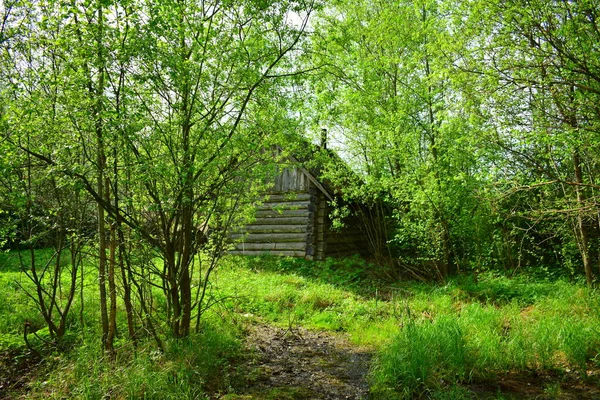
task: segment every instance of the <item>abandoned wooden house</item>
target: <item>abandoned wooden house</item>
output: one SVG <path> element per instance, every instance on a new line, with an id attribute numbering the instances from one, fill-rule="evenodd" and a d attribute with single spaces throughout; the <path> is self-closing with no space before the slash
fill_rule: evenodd
<path id="1" fill-rule="evenodd" d="M 336 199 L 337 194 L 326 182 L 320 179 L 318 172 L 308 170 L 296 159 L 290 156 L 286 165 L 278 169 L 278 173 L 274 177 L 270 190 L 265 194 L 256 210 L 255 220 L 243 228 L 236 236 L 235 248 L 229 254 L 248 255 L 261 255 L 267 253 L 273 255 L 300 257 L 312 260 L 322 260 L 327 257 L 344 256 L 355 254 L 365 254 L 368 247 L 358 220 L 351 217 L 344 219 L 344 227 L 340 229 L 332 229 L 332 207 L 330 203 Z"/>

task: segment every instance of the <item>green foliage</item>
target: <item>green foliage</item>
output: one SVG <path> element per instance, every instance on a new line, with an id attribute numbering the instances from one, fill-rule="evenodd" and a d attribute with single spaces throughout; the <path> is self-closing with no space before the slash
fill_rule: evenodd
<path id="1" fill-rule="evenodd" d="M 373 289 L 365 285 L 366 282 L 373 282 L 373 277 L 371 274 L 376 270 L 375 266 L 369 264 L 363 259 L 358 256 L 340 259 L 338 258 L 327 258 L 325 261 L 316 263 L 299 258 L 290 258 L 268 256 L 253 258 L 245 261 L 249 268 L 284 273 L 289 273 L 298 274 L 304 277 L 316 279 L 341 287 L 367 291 Z"/>
<path id="2" fill-rule="evenodd" d="M 71 233 L 91 237 L 95 226 L 98 232 L 99 292 L 103 333 L 108 351 L 115 333 L 116 275 L 122 272 L 123 300 L 130 316 L 134 314 L 130 289 L 134 285 L 129 243 L 140 242 L 157 250 L 165 267 L 147 270 L 165 287 L 162 295 L 171 308 L 165 314 L 174 336 L 189 335 L 193 309 L 200 306 L 192 295 L 192 280 L 203 289 L 224 250 L 227 233 L 247 219 L 275 161 L 270 146 L 281 144 L 286 134 L 294 133 L 294 119 L 287 106 L 294 101 L 287 88 L 296 73 L 295 58 L 301 53 L 308 21 L 313 11 L 319 7 L 319 1 L 197 2 L 104 2 L 67 4 L 52 0 L 42 3 L 16 1 L 0 11 L 1 31 L 0 51 L 1 147 L 9 152 L 0 159 L 3 174 L 0 183 L 0 233 L 14 234 L 13 247 L 63 246 Z M 205 268 L 200 276 L 191 276 L 198 254 L 211 256 L 210 268 Z M 47 307 L 38 299 L 47 324 L 61 337 L 63 314 L 59 329 L 52 328 L 52 298 Z M 298 15 L 297 23 L 288 23 L 287 14 Z M 54 294 L 55 287 L 42 290 L 45 295 Z"/>
<path id="3" fill-rule="evenodd" d="M 220 305 L 204 314 L 199 333 L 184 339 L 165 338 L 165 353 L 157 350 L 150 336 L 141 336 L 136 347 L 124 336 L 117 337 L 117 359 L 109 362 L 100 351 L 97 301 L 86 294 L 83 327 L 74 319 L 66 353 L 48 355 L 45 375 L 32 382 L 31 397 L 52 392 L 55 398 L 74 397 L 100 398 L 104 396 L 163 398 L 202 397 L 215 392 L 226 393 L 238 380 L 231 366 L 240 355 L 244 321 L 269 321 L 291 329 L 298 325 L 316 329 L 346 332 L 355 343 L 376 350 L 371 377 L 372 392 L 381 398 L 411 398 L 418 395 L 437 398 L 470 398 L 469 384 L 498 378 L 509 371 L 523 373 L 552 371 L 564 375 L 568 369 L 585 379 L 587 369 L 596 368 L 600 350 L 600 301 L 595 290 L 564 280 L 546 280 L 524 275 L 510 278 L 496 273 L 482 273 L 476 277 L 458 277 L 443 285 L 409 282 L 385 284 L 360 273 L 363 263 L 356 259 L 333 260 L 317 263 L 274 257 L 228 257 L 214 277 L 212 296 Z M 14 283 L 21 275 L 17 269 L 0 273 L 1 292 L 6 302 L 1 303 L 2 320 L 6 322 L 0 335 L 1 352 L 25 352 L 21 329 L 24 317 L 43 324 L 36 315 L 35 307 Z M 160 320 L 166 309 L 157 290 L 154 315 Z M 86 285 L 95 283 L 95 271 L 85 262 Z M 34 348 L 44 350 L 44 344 L 30 335 Z M 37 335 L 49 340 L 47 329 L 40 329 Z"/>
<path id="4" fill-rule="evenodd" d="M 424 388 L 433 387 L 440 381 L 456 380 L 461 381 L 466 374 L 465 341 L 461 327 L 454 318 L 443 316 L 433 321 L 423 320 L 418 322 L 409 319 L 403 327 L 401 332 L 384 351 L 377 362 L 377 366 L 374 373 L 380 381 L 375 383 L 373 389 L 375 393 L 382 391 L 378 385 L 382 385 L 385 391 L 389 386 L 400 388 L 403 398 L 409 398 L 418 393 Z"/>
<path id="5" fill-rule="evenodd" d="M 35 2 L 16 0 L 0 6 L 0 248 L 30 249 L 31 253 L 0 253 L 0 346 L 16 352 L 25 323 L 38 333 L 32 346 L 40 349 L 49 337 L 66 335 L 68 347 L 86 343 L 64 363 L 78 365 L 64 381 L 71 385 L 60 394 L 84 397 L 200 397 L 224 353 L 236 351 L 235 337 L 213 320 L 198 323 L 203 331 L 183 342 L 170 339 L 189 335 L 193 311 L 214 303 L 278 323 L 349 332 L 356 342 L 382 348 L 373 375 L 374 388 L 384 395 L 443 397 L 439 388 L 464 397 L 459 383 L 510 370 L 576 369 L 583 377 L 589 363 L 598 363 L 598 294 L 577 284 L 584 271 L 589 287 L 597 280 L 600 251 L 598 176 L 600 169 L 600 33 L 597 26 L 600 10 L 595 1 L 497 0 L 337 1 L 328 3 L 314 23 L 306 24 L 321 2 L 263 0 L 211 2 Z M 325 126 L 351 168 L 340 168 L 327 151 L 320 152 L 321 176 L 344 197 L 332 203 L 335 227 L 342 224 L 355 202 L 369 205 L 378 218 L 363 213 L 361 227 L 381 233 L 368 243 L 391 271 L 355 259 L 314 263 L 290 259 L 229 260 L 213 287 L 210 277 L 226 247 L 227 230 L 251 218 L 254 201 L 276 167 L 269 147 L 286 145 L 292 135 L 318 131 Z M 87 245 L 83 272 L 67 275 L 68 264 L 46 264 L 52 254 L 37 249 L 53 245 L 58 256 L 65 245 L 92 240 L 97 224 L 101 246 Z M 107 338 L 109 302 L 117 346 L 125 346 L 114 370 L 88 349 L 99 347 L 95 322 L 102 317 Z M 445 285 L 381 282 L 376 276 L 439 278 Z M 124 325 L 143 333 L 138 359 L 122 334 Z M 164 343 L 165 354 L 155 354 L 146 340 L 153 336 Z M 66 299 L 70 278 L 81 297 Z M 146 391 L 150 377 L 160 384 L 157 392 Z M 207 365 L 193 348 L 206 346 Z M 472 275 L 451 278 L 452 272 Z M 307 25 L 314 33 L 307 41 Z"/>
<path id="6" fill-rule="evenodd" d="M 466 1 L 424 0 L 415 2 L 391 1 L 336 2 L 320 15 L 312 44 L 316 50 L 312 63 L 323 71 L 310 79 L 306 114 L 314 137 L 321 127 L 328 128 L 345 158 L 361 178 L 352 180 L 332 164 L 324 169 L 324 175 L 342 188 L 345 199 L 370 204 L 381 199 L 392 213 L 385 241 L 399 270 L 413 275 L 444 276 L 451 271 L 540 268 L 557 275 L 578 275 L 584 270 L 590 285 L 596 273 L 591 268 L 598 260 L 597 176 L 599 171 L 598 104 L 599 65 L 595 50 L 600 38 L 594 22 L 598 19 L 598 6 L 587 2 L 534 1 L 524 4 L 513 1 Z"/>
<path id="7" fill-rule="evenodd" d="M 460 286 L 459 295 L 463 295 L 465 300 L 469 299 L 491 304 L 505 305 L 513 301 L 517 302 L 520 306 L 526 306 L 534 303 L 538 300 L 548 296 L 553 291 L 560 287 L 560 281 L 556 282 L 532 279 L 526 276 L 509 277 L 498 273 L 489 272 L 477 275 L 477 283 L 472 277 L 460 278 L 458 280 Z"/>
<path id="8" fill-rule="evenodd" d="M 25 321 L 29 321 L 39 327 L 43 326 L 43 320 L 37 311 L 32 299 L 27 296 L 25 290 L 31 291 L 33 288 L 31 284 L 22 273 L 20 273 L 22 266 L 17 252 L 0 252 L 0 286 L 3 300 L 0 304 L 0 315 L 5 316 L 1 319 L 0 328 L 0 333 L 14 335 L 22 346 L 22 332 Z M 48 259 L 51 255 L 51 251 L 38 251 L 41 261 Z"/>
<path id="9" fill-rule="evenodd" d="M 461 82 L 457 81 L 444 53 L 447 47 L 451 28 L 445 17 L 446 5 L 443 1 L 391 2 L 341 2 L 320 17 L 319 28 L 324 33 L 315 40 L 315 47 L 320 50 L 316 63 L 327 63 L 329 75 L 321 75 L 314 80 L 313 117 L 317 124 L 328 125 L 333 134 L 342 137 L 344 154 L 363 179 L 348 182 L 335 166 L 326 167 L 326 176 L 344 187 L 344 197 L 369 204 L 380 198 L 393 210 L 392 229 L 386 239 L 398 266 L 430 276 L 447 275 L 451 269 L 469 268 L 472 264 L 486 262 L 491 231 L 490 210 L 485 196 L 480 196 L 485 182 L 478 164 L 485 163 L 486 154 L 481 149 L 479 126 L 469 118 L 461 104 Z"/>
<path id="10" fill-rule="evenodd" d="M 99 321 L 98 299 L 92 291 L 85 291 L 83 309 L 78 296 L 74 301 L 75 315 L 69 318 L 69 331 L 62 341 L 60 347 L 48 346 L 51 338 L 35 303 L 24 292 L 34 290 L 33 284 L 23 276 L 17 252 L 1 253 L 0 266 L 0 291 L 3 300 L 0 304 L 0 362 L 4 362 L 4 357 L 23 359 L 26 364 L 32 357 L 23 340 L 23 326 L 25 321 L 29 321 L 36 332 L 28 335 L 31 346 L 43 356 L 43 363 L 36 359 L 37 371 L 31 377 L 29 397 L 34 398 L 102 398 L 109 395 L 120 398 L 205 398 L 207 392 L 227 391 L 230 385 L 229 366 L 231 361 L 240 355 L 242 329 L 234 317 L 221 315 L 222 310 L 209 310 L 205 314 L 198 332 L 185 339 L 166 339 L 164 354 L 158 350 L 151 336 L 140 333 L 136 347 L 126 336 L 120 335 L 116 339 L 117 355 L 115 360 L 108 360 L 99 340 Z M 97 271 L 94 267 L 94 259 L 86 258 L 83 267 L 85 272 L 84 283 L 85 287 L 94 287 L 97 283 Z M 51 249 L 35 251 L 39 260 L 50 257 Z M 164 308 L 157 304 L 156 318 L 163 318 Z M 125 315 L 119 314 L 119 326 L 126 326 Z"/>

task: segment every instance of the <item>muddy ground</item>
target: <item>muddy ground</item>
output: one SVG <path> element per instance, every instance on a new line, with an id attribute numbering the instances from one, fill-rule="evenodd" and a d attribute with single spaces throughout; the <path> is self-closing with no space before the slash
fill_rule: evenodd
<path id="1" fill-rule="evenodd" d="M 5 351 L 0 353 L 0 400 L 10 399 L 21 397 L 21 393 L 26 393 L 30 382 L 34 380 L 38 371 L 43 367 L 44 361 L 39 355 L 29 352 Z"/>
<path id="2" fill-rule="evenodd" d="M 240 372 L 245 374 L 245 386 L 238 389 L 235 394 L 229 394 L 218 398 L 230 400 L 239 399 L 354 399 L 365 399 L 368 395 L 367 375 L 370 361 L 372 355 L 370 351 L 351 345 L 345 336 L 324 332 L 310 331 L 300 327 L 286 329 L 258 323 L 250 326 L 246 344 L 249 355 Z"/>

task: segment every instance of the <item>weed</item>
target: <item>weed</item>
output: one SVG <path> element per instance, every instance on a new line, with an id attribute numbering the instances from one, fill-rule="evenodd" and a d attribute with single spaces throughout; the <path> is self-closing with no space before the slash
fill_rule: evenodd
<path id="1" fill-rule="evenodd" d="M 555 382 L 555 383 L 548 384 L 544 389 L 544 393 L 546 397 L 550 398 L 555 399 L 560 397 L 562 393 L 561 387 L 559 382 Z"/>

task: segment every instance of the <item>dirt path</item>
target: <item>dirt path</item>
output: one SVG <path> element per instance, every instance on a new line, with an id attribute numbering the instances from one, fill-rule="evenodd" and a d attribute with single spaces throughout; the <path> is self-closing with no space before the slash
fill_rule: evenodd
<path id="1" fill-rule="evenodd" d="M 281 400 L 294 399 L 367 399 L 368 389 L 366 378 L 371 357 L 370 352 L 352 345 L 343 336 L 326 332 L 313 332 L 299 327 L 288 330 L 263 324 L 257 324 L 250 327 L 248 339 L 248 349 L 253 355 L 244 367 L 246 383 L 246 387 L 238 391 L 236 395 L 227 395 L 222 399 L 276 399 Z"/>

